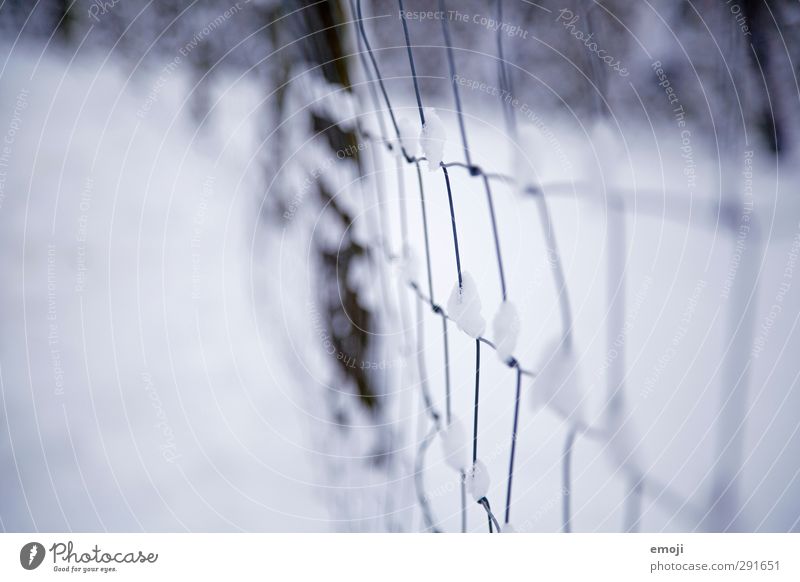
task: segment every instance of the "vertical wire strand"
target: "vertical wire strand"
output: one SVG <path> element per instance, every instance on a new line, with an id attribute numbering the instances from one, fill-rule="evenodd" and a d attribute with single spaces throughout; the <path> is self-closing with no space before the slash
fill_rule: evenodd
<path id="1" fill-rule="evenodd" d="M 444 363 L 445 385 L 445 413 L 446 423 L 449 427 L 452 421 L 451 389 L 448 333 L 447 319 L 443 313 L 441 315 L 443 334 Z"/>
<path id="2" fill-rule="evenodd" d="M 416 98 L 421 125 L 425 126 L 425 118 L 422 101 L 416 69 L 410 42 L 410 37 L 406 20 L 403 0 L 398 0 L 401 20 L 409 63 L 412 75 L 412 79 Z"/>
<path id="3" fill-rule="evenodd" d="M 562 329 L 562 342 L 567 347 L 571 346 L 573 322 L 569 293 L 562 261 L 548 205 L 543 192 L 537 189 L 529 189 L 528 192 L 534 195 L 538 208 L 538 213 L 545 241 L 549 262 L 552 268 L 556 293 L 559 301 Z"/>
<path id="4" fill-rule="evenodd" d="M 484 173 L 483 178 L 490 213 L 491 223 L 493 233 L 495 250 L 498 267 L 500 282 L 502 297 L 503 301 L 507 301 L 507 290 L 501 251 L 496 217 L 491 189 L 488 178 Z"/>
<path id="5" fill-rule="evenodd" d="M 572 493 L 571 482 L 571 462 L 572 452 L 577 432 L 576 428 L 571 428 L 567 434 L 564 446 L 562 472 L 562 532 L 567 533 L 571 533 L 571 497 Z"/>
<path id="6" fill-rule="evenodd" d="M 727 307 L 728 317 L 725 333 L 725 351 L 722 363 L 723 385 L 728 388 L 721 395 L 717 410 L 718 420 L 715 437 L 716 461 L 711 471 L 711 506 L 702 518 L 700 527 L 706 531 L 738 531 L 742 526 L 738 511 L 732 519 L 733 508 L 741 507 L 741 479 L 744 457 L 744 437 L 749 415 L 748 394 L 751 388 L 752 360 L 748 355 L 751 348 L 755 331 L 757 302 L 753 299 L 758 294 L 760 263 L 763 259 L 765 242 L 756 222 L 751 222 L 748 243 L 743 250 L 735 282 L 731 289 Z M 731 222 L 727 227 L 738 236 L 740 224 Z"/>
<path id="7" fill-rule="evenodd" d="M 423 181 L 419 162 L 415 163 L 417 173 L 420 197 L 423 223 L 424 243 L 426 259 L 426 264 L 430 304 L 433 309 L 436 306 L 434 297 L 430 247 L 427 214 Z"/>
<path id="8" fill-rule="evenodd" d="M 499 27 L 497 31 L 498 67 L 498 77 L 501 88 L 501 105 L 506 125 L 506 130 L 511 140 L 516 143 L 516 119 L 510 104 L 510 99 L 513 93 L 503 51 L 502 32 Z M 517 365 L 517 376 L 511 446 L 509 464 L 508 481 L 506 501 L 505 524 L 509 525 L 512 495 L 512 487 L 518 427 L 521 387 L 521 371 Z M 493 224 L 493 229 L 495 233 L 495 243 L 502 284 L 503 300 L 507 300 L 507 295 L 500 251 L 499 238 L 497 234 L 494 213 L 491 203 L 491 195 L 488 191 L 488 179 L 484 178 L 487 187 L 487 191 L 490 201 Z M 497 0 L 497 22 L 503 22 L 502 0 Z"/>
<path id="9" fill-rule="evenodd" d="M 421 443 L 416 457 L 415 464 L 414 477 L 418 500 L 422 513 L 424 523 L 429 531 L 436 533 L 440 531 L 436 524 L 436 520 L 431 507 L 429 499 L 425 491 L 424 480 L 424 465 L 426 453 L 430 445 L 438 430 L 437 426 L 434 424 Z"/>
<path id="10" fill-rule="evenodd" d="M 375 89 L 373 76 L 370 72 L 362 47 L 364 40 L 361 35 L 355 35 L 357 40 L 357 45 L 360 65 L 366 79 L 368 90 L 374 109 L 375 116 L 378 122 L 379 131 L 381 139 L 384 143 L 388 143 L 385 121 L 379 106 L 379 100 Z M 390 256 L 389 246 L 391 239 L 391 233 L 381 204 L 380 195 L 377 198 L 379 217 L 381 222 L 382 238 L 383 236 L 382 246 L 385 256 Z M 383 166 L 380 162 L 380 153 L 372 149 L 373 164 L 378 174 L 383 174 Z M 352 0 L 350 2 L 351 11 L 356 11 Z M 360 131 L 358 135 L 363 136 L 364 131 Z M 356 127 L 360 129 L 360 125 L 357 121 Z"/>
<path id="11" fill-rule="evenodd" d="M 518 430 L 519 411 L 521 392 L 521 371 L 517 367 L 517 374 L 515 399 L 511 445 L 507 485 L 507 491 L 504 523 L 509 525 L 512 494 L 512 486 Z"/>
<path id="12" fill-rule="evenodd" d="M 427 530 L 438 532 L 436 521 L 425 490 L 424 481 L 424 465 L 426 452 L 440 427 L 440 419 L 439 414 L 434 408 L 427 383 L 427 372 L 425 360 L 425 351 L 422 306 L 422 302 L 417 302 L 417 316 L 418 320 L 417 331 L 418 367 L 421 391 L 426 412 L 432 422 L 431 429 L 423 440 L 418 448 L 415 460 L 414 480 L 418 501 Z"/>
<path id="13" fill-rule="evenodd" d="M 417 450 L 415 461 L 414 480 L 418 502 L 427 529 L 434 532 L 439 531 L 436 526 L 436 521 L 425 490 L 424 481 L 424 463 L 427 450 L 440 427 L 440 418 L 438 412 L 435 410 L 428 385 L 426 361 L 425 362 L 424 320 L 422 310 L 422 302 L 417 301 L 417 362 L 421 392 L 425 409 L 432 422 L 431 429 L 419 446 Z"/>
<path id="14" fill-rule="evenodd" d="M 378 65 L 377 60 L 372 49 L 365 31 L 361 4 L 361 0 L 356 0 L 358 27 L 370 60 L 372 64 L 382 93 L 398 140 L 400 136 L 399 129 L 395 115 Z"/>
<path id="15" fill-rule="evenodd" d="M 403 356 L 404 360 L 410 360 L 411 342 L 409 338 L 411 326 L 411 315 L 408 303 L 408 294 L 402 283 L 400 278 L 397 278 L 397 292 L 403 331 L 404 344 Z M 398 162 L 398 202 L 400 206 L 401 224 L 401 237 L 403 258 L 407 260 L 408 244 L 408 235 L 407 222 L 401 219 L 406 216 L 405 200 L 402 195 L 404 188 L 403 171 L 402 167 Z M 419 493 L 419 485 L 415 476 L 414 479 L 414 489 Z M 423 393 L 423 401 L 426 405 L 426 414 L 428 411 L 428 401 Z M 423 513 L 428 509 L 422 506 L 421 510 Z M 417 302 L 418 309 L 421 304 Z M 415 457 L 415 465 L 417 460 Z M 424 418 L 419 421 L 424 421 Z"/>
<path id="16" fill-rule="evenodd" d="M 497 533 L 501 533 L 501 527 L 492 510 L 489 502 L 487 498 L 484 497 L 477 501 L 479 504 L 483 506 L 487 514 L 489 525 L 489 532 L 493 534 L 493 526 Z"/>
<path id="17" fill-rule="evenodd" d="M 445 40 L 447 57 L 451 79 L 454 100 L 456 108 L 457 116 L 462 142 L 465 160 L 472 172 L 472 164 L 465 125 L 461 100 L 457 82 L 457 73 L 449 28 L 449 18 L 441 18 L 443 34 Z M 442 14 L 447 14 L 445 0 L 439 0 L 439 7 Z"/>
<path id="18" fill-rule="evenodd" d="M 457 273 L 458 283 L 460 289 L 463 288 L 463 280 L 460 253 L 458 239 L 457 229 L 451 185 L 448 172 L 446 167 L 442 166 L 443 173 L 444 173 L 447 191 L 450 214 L 453 238 Z"/>
<path id="19" fill-rule="evenodd" d="M 477 460 L 478 438 L 479 404 L 480 372 L 481 341 L 476 339 L 475 376 L 473 428 L 473 439 L 472 462 L 474 467 Z"/>
<path id="20" fill-rule="evenodd" d="M 641 478 L 632 478 L 629 487 L 629 491 L 625 508 L 624 528 L 626 533 L 638 533 L 640 528 L 641 518 L 641 507 L 643 495 L 643 486 Z"/>
<path id="21" fill-rule="evenodd" d="M 461 532 L 466 533 L 468 528 L 467 523 L 467 504 L 466 481 L 466 475 L 463 469 L 460 473 L 460 477 L 461 483 L 460 482 L 461 496 Z"/>
<path id="22" fill-rule="evenodd" d="M 427 368 L 425 358 L 424 325 L 423 324 L 424 320 L 422 310 L 422 303 L 417 301 L 417 357 L 421 391 L 426 410 L 431 418 L 438 427 L 439 419 L 439 415 L 434 407 L 428 385 L 427 374 Z"/>
<path id="23" fill-rule="evenodd" d="M 403 255 L 403 258 L 407 259 L 409 231 L 408 226 L 408 217 L 406 205 L 405 186 L 405 180 L 404 169 L 401 162 L 398 158 L 397 172 L 398 180 L 398 204 L 400 220 L 402 247 L 401 251 Z"/>
<path id="24" fill-rule="evenodd" d="M 607 76 L 605 71 L 600 65 L 597 59 L 593 58 L 588 51 L 585 56 L 588 62 L 594 86 L 594 91 L 592 91 L 594 105 L 598 118 L 602 117 L 608 113 L 605 103 L 605 92 L 607 81 Z M 577 11 L 583 14 L 589 28 L 589 32 L 592 34 L 596 33 L 594 14 L 594 3 L 587 8 L 585 4 L 579 2 L 577 6 Z"/>
<path id="25" fill-rule="evenodd" d="M 502 94 L 501 92 L 502 105 L 507 132 L 512 140 L 516 143 L 517 137 L 517 127 L 516 118 L 513 108 L 511 104 L 514 91 L 511 76 L 505 59 L 503 47 L 503 38 L 504 34 L 501 27 L 498 27 L 496 38 L 497 40 L 498 62 L 498 76 Z M 504 22 L 503 15 L 503 0 L 497 0 L 497 22 Z"/>
<path id="26" fill-rule="evenodd" d="M 617 341 L 618 335 L 624 332 L 625 324 L 626 283 L 625 271 L 626 231 L 623 200 L 614 197 L 608 209 L 607 245 L 608 249 L 607 263 L 608 277 L 607 299 L 609 304 L 606 341 L 609 350 L 615 349 L 617 355 L 609 366 L 606 405 L 606 413 L 609 418 L 619 419 L 620 425 L 630 421 L 626 418 L 625 379 L 626 345 Z M 629 491 L 625 498 L 624 521 L 626 532 L 635 530 L 640 520 L 641 504 L 639 483 L 641 478 L 637 471 L 628 471 L 627 478 Z M 620 430 L 619 426 L 615 423 L 606 430 Z"/>
<path id="27" fill-rule="evenodd" d="M 365 56 L 364 39 L 361 34 L 355 34 L 359 60 L 366 79 L 371 99 L 375 108 L 375 115 L 377 119 L 381 139 L 384 143 L 388 143 L 388 134 L 383 114 L 378 105 L 379 100 L 377 94 L 374 82 L 375 80 L 369 69 L 369 65 Z M 350 0 L 350 8 L 352 15 L 357 13 L 354 1 Z"/>

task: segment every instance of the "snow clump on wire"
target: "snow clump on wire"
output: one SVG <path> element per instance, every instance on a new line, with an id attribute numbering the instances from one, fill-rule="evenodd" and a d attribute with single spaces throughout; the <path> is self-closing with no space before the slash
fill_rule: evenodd
<path id="1" fill-rule="evenodd" d="M 436 171 L 443 159 L 444 146 L 446 138 L 445 127 L 443 123 L 433 108 L 425 108 L 425 123 L 420 133 L 419 140 L 429 165 L 428 166 L 430 171 Z"/>
<path id="2" fill-rule="evenodd" d="M 453 417 L 449 425 L 439 432 L 445 461 L 450 467 L 458 471 L 465 470 L 468 461 L 466 432 L 463 425 L 458 418 Z"/>
<path id="3" fill-rule="evenodd" d="M 461 286 L 457 282 L 451 293 L 447 304 L 448 314 L 462 331 L 474 338 L 481 336 L 485 329 L 485 321 L 481 314 L 481 303 L 476 284 L 471 275 L 465 271 L 462 275 Z"/>
<path id="4" fill-rule="evenodd" d="M 417 136 L 418 133 L 414 123 L 406 117 L 398 119 L 397 125 L 400 141 L 400 145 L 408 156 L 415 157 L 419 146 L 419 140 Z"/>
<path id="5" fill-rule="evenodd" d="M 475 501 L 479 501 L 487 496 L 490 483 L 488 471 L 484 463 L 477 459 L 466 475 L 466 486 L 467 490 L 473 497 Z"/>
<path id="6" fill-rule="evenodd" d="M 502 302 L 493 320 L 494 339 L 496 346 L 497 355 L 501 361 L 507 362 L 511 359 L 516 346 L 520 330 L 520 319 L 515 305 L 511 302 L 507 300 Z"/>

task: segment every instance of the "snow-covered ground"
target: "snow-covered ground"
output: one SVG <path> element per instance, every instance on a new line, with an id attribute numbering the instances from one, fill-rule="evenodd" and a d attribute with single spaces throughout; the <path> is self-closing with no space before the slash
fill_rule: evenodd
<path id="1" fill-rule="evenodd" d="M 280 314 L 272 308 L 275 287 L 251 288 L 251 234 L 259 219 L 247 183 L 249 153 L 237 148 L 252 138 L 242 121 L 250 112 L 248 87 L 232 86 L 226 98 L 224 125 L 199 133 L 181 98 L 187 88 L 180 70 L 154 94 L 159 71 L 140 71 L 130 78 L 113 63 L 79 57 L 72 64 L 17 46 L 5 67 L 0 94 L 3 134 L 17 111 L 18 122 L 4 175 L 0 228 L 2 269 L 0 359 L 3 404 L 0 515 L 5 530 L 227 530 L 324 531 L 329 529 L 296 390 L 285 365 L 280 330 L 263 337 L 256 328 L 277 322 Z M 231 147 L 223 146 L 238 125 Z"/>

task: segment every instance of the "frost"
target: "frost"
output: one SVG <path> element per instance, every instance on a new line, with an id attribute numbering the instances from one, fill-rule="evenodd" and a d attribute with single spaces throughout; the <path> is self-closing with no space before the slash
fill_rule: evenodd
<path id="1" fill-rule="evenodd" d="M 501 304 L 493 320 L 493 328 L 497 354 L 501 361 L 506 362 L 511 358 L 516 347 L 517 342 L 520 330 L 520 319 L 516 308 L 512 302 L 504 300 Z"/>
<path id="2" fill-rule="evenodd" d="M 416 156 L 419 145 L 418 133 L 415 124 L 407 118 L 399 118 L 397 124 L 400 138 L 400 142 L 407 155 L 412 157 Z"/>
<path id="3" fill-rule="evenodd" d="M 482 461 L 476 460 L 466 475 L 466 486 L 467 490 L 473 497 L 477 501 L 485 497 L 488 493 L 490 482 L 488 471 L 486 467 Z"/>
<path id="4" fill-rule="evenodd" d="M 438 169 L 443 157 L 444 147 L 446 138 L 445 127 L 443 123 L 433 108 L 425 108 L 425 123 L 420 134 L 419 140 L 428 162 L 429 171 L 434 171 Z"/>
<path id="5" fill-rule="evenodd" d="M 533 383 L 533 403 L 536 408 L 547 406 L 566 420 L 583 425 L 585 417 L 579 370 L 573 349 L 559 338 L 548 345 L 543 354 L 538 367 L 538 373 Z"/>
<path id="6" fill-rule="evenodd" d="M 485 321 L 481 315 L 481 303 L 475 282 L 471 275 L 465 271 L 462 275 L 462 286 L 456 284 L 450 295 L 447 305 L 448 313 L 460 329 L 475 339 L 482 335 L 485 329 Z"/>
<path id="7" fill-rule="evenodd" d="M 446 463 L 455 470 L 460 471 L 465 469 L 468 463 L 468 449 L 467 445 L 466 432 L 463 425 L 458 418 L 453 417 L 450 424 L 440 431 L 441 442 Z"/>

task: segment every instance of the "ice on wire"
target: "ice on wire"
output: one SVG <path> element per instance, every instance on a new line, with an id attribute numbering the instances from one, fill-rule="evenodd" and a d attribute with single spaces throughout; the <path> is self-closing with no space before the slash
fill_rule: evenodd
<path id="1" fill-rule="evenodd" d="M 520 321 L 517 309 L 511 301 L 506 300 L 502 302 L 493 320 L 494 340 L 498 357 L 501 361 L 506 362 L 511 358 L 515 349 L 520 331 Z"/>
<path id="2" fill-rule="evenodd" d="M 478 459 L 472 466 L 466 475 L 466 486 L 467 490 L 473 497 L 477 501 L 483 499 L 488 493 L 490 482 L 488 471 L 484 463 Z"/>
<path id="3" fill-rule="evenodd" d="M 409 119 L 404 117 L 397 120 L 400 143 L 406 154 L 412 157 L 416 156 L 419 145 L 418 131 L 417 126 Z"/>
<path id="4" fill-rule="evenodd" d="M 460 286 L 457 282 L 450 295 L 447 305 L 448 313 L 462 331 L 474 338 L 481 336 L 485 329 L 485 321 L 481 314 L 481 303 L 476 284 L 473 277 L 465 270 L 462 274 L 462 282 Z"/>
<path id="5" fill-rule="evenodd" d="M 464 470 L 468 464 L 468 444 L 464 427 L 459 418 L 453 417 L 450 423 L 439 432 L 445 461 L 450 467 L 458 471 Z"/>
<path id="6" fill-rule="evenodd" d="M 420 133 L 419 140 L 421 146 L 428 161 L 428 166 L 430 171 L 434 171 L 438 169 L 443 157 L 444 148 L 446 136 L 445 127 L 434 108 L 425 108 L 425 123 Z"/>

